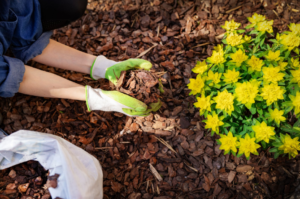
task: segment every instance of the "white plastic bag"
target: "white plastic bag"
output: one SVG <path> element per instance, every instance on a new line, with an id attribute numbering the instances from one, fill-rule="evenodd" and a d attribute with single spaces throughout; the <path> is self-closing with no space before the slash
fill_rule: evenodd
<path id="1" fill-rule="evenodd" d="M 97 159 L 80 148 L 61 138 L 54 135 L 24 130 L 20 130 L 0 140 L 0 169 L 4 169 L 31 160 L 38 161 L 44 168 L 50 172 L 50 175 L 58 174 L 60 175 L 57 181 L 58 185 L 55 189 L 49 187 L 49 191 L 53 199 L 54 198 L 59 197 L 65 199 L 99 199 L 103 198 L 103 175 L 101 167 Z"/>

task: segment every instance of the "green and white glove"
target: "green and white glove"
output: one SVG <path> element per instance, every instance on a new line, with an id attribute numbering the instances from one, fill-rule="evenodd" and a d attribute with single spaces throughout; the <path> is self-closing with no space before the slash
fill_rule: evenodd
<path id="1" fill-rule="evenodd" d="M 101 55 L 96 58 L 91 68 L 90 73 L 91 79 L 92 77 L 95 81 L 96 80 L 100 78 L 105 78 L 109 80 L 114 84 L 116 85 L 122 71 L 125 71 L 135 69 L 140 69 L 149 70 L 152 68 L 152 64 L 149 61 L 141 59 L 129 59 L 125 61 L 119 62 L 112 61 Z"/>
<path id="2" fill-rule="evenodd" d="M 89 86 L 85 86 L 86 92 L 86 101 L 87 107 L 89 111 L 93 110 L 110 111 L 114 111 L 122 113 L 129 116 L 146 116 L 150 114 L 150 112 L 154 111 L 154 112 L 158 110 L 161 106 L 161 102 L 154 103 L 150 104 L 150 108 L 144 103 L 134 98 L 122 93 L 118 91 L 107 91 L 100 89 L 94 89 Z"/>

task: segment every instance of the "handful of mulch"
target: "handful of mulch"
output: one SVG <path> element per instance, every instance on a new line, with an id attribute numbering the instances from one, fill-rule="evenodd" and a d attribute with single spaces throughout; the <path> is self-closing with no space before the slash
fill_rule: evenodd
<path id="1" fill-rule="evenodd" d="M 162 84 L 160 82 L 159 78 L 157 74 L 153 72 L 144 70 L 133 70 L 129 71 L 123 71 L 120 76 L 120 77 L 116 86 L 116 90 L 131 96 L 143 102 L 148 105 L 152 103 L 155 103 L 159 101 L 159 98 L 161 98 L 161 94 L 164 92 Z"/>
<path id="2" fill-rule="evenodd" d="M 28 161 L 28 162 L 20 164 L 10 168 L 0 171 L 0 199 L 31 199 L 35 198 L 48 199 L 52 198 L 48 190 L 49 187 L 56 188 L 57 186 L 57 180 L 60 175 L 56 174 L 50 177 L 48 171 L 43 168 L 37 161 Z"/>

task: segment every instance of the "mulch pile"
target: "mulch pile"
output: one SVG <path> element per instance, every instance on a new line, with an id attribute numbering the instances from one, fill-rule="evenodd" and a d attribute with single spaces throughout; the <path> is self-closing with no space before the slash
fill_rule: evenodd
<path id="1" fill-rule="evenodd" d="M 32 199 L 36 198 L 43 199 L 50 199 L 51 197 L 48 188 L 52 187 L 55 188 L 57 187 L 57 179 L 60 175 L 49 176 L 48 172 L 38 162 L 34 161 L 28 161 L 27 163 L 23 163 L 10 168 L 4 170 L 0 170 L 0 189 L 1 187 L 0 194 L 0 199 L 11 199 L 9 198 L 18 199 Z"/>
<path id="2" fill-rule="evenodd" d="M 152 103 L 156 103 L 164 92 L 163 88 L 161 83 L 161 90 L 159 90 L 159 79 L 156 72 L 155 71 L 137 70 L 133 70 L 131 71 L 123 71 L 121 74 L 116 86 L 112 85 L 112 90 L 116 90 L 131 96 L 143 102 L 148 105 Z"/>
<path id="3" fill-rule="evenodd" d="M 274 33 L 287 30 L 288 23 L 300 23 L 300 2 L 296 0 L 284 1 L 257 0 L 249 1 L 225 0 L 197 0 L 193 1 L 175 0 L 152 0 L 148 1 L 134 0 L 122 1 L 90 1 L 85 16 L 68 26 L 54 31 L 53 39 L 65 44 L 94 55 L 102 54 L 113 60 L 119 61 L 137 57 L 148 60 L 153 64 L 153 69 L 160 73 L 165 91 L 161 109 L 157 112 L 146 117 L 129 118 L 119 113 L 101 112 L 87 112 L 85 102 L 70 100 L 41 98 L 18 94 L 10 99 L 1 99 L 0 105 L 4 118 L 3 129 L 10 134 L 20 129 L 28 129 L 58 135 L 87 151 L 99 159 L 104 171 L 104 198 L 155 199 L 182 198 L 289 198 L 299 184 L 300 157 L 290 160 L 283 156 L 275 160 L 269 152 L 261 151 L 259 156 L 252 156 L 248 162 L 244 157 L 238 158 L 223 154 L 216 142 L 217 135 L 211 137 L 205 128 L 198 111 L 193 107 L 194 97 L 190 96 L 186 85 L 191 77 L 196 77 L 190 72 L 197 60 L 202 60 L 211 55 L 213 46 L 221 41 L 224 31 L 220 26 L 227 20 L 233 19 L 244 26 L 248 23 L 247 18 L 255 12 L 274 20 Z M 111 89 L 108 80 L 93 81 L 88 75 L 57 69 L 36 63 L 30 63 L 36 67 L 54 73 L 84 85 L 89 85 L 95 88 Z M 5 187 L 1 186 L 0 192 L 3 196 Z"/>

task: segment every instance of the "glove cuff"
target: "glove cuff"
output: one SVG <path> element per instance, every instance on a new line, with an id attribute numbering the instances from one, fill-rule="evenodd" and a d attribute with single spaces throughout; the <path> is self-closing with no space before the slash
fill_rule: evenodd
<path id="1" fill-rule="evenodd" d="M 97 80 L 101 78 L 105 78 L 106 70 L 110 67 L 117 63 L 117 62 L 107 59 L 105 56 L 101 55 L 94 60 L 94 61 L 91 67 L 90 72 L 90 76 L 93 80 Z"/>
<path id="2" fill-rule="evenodd" d="M 85 94 L 86 104 L 88 111 L 91 111 L 89 106 L 88 99 L 88 87 L 90 86 L 86 85 L 85 88 Z"/>

